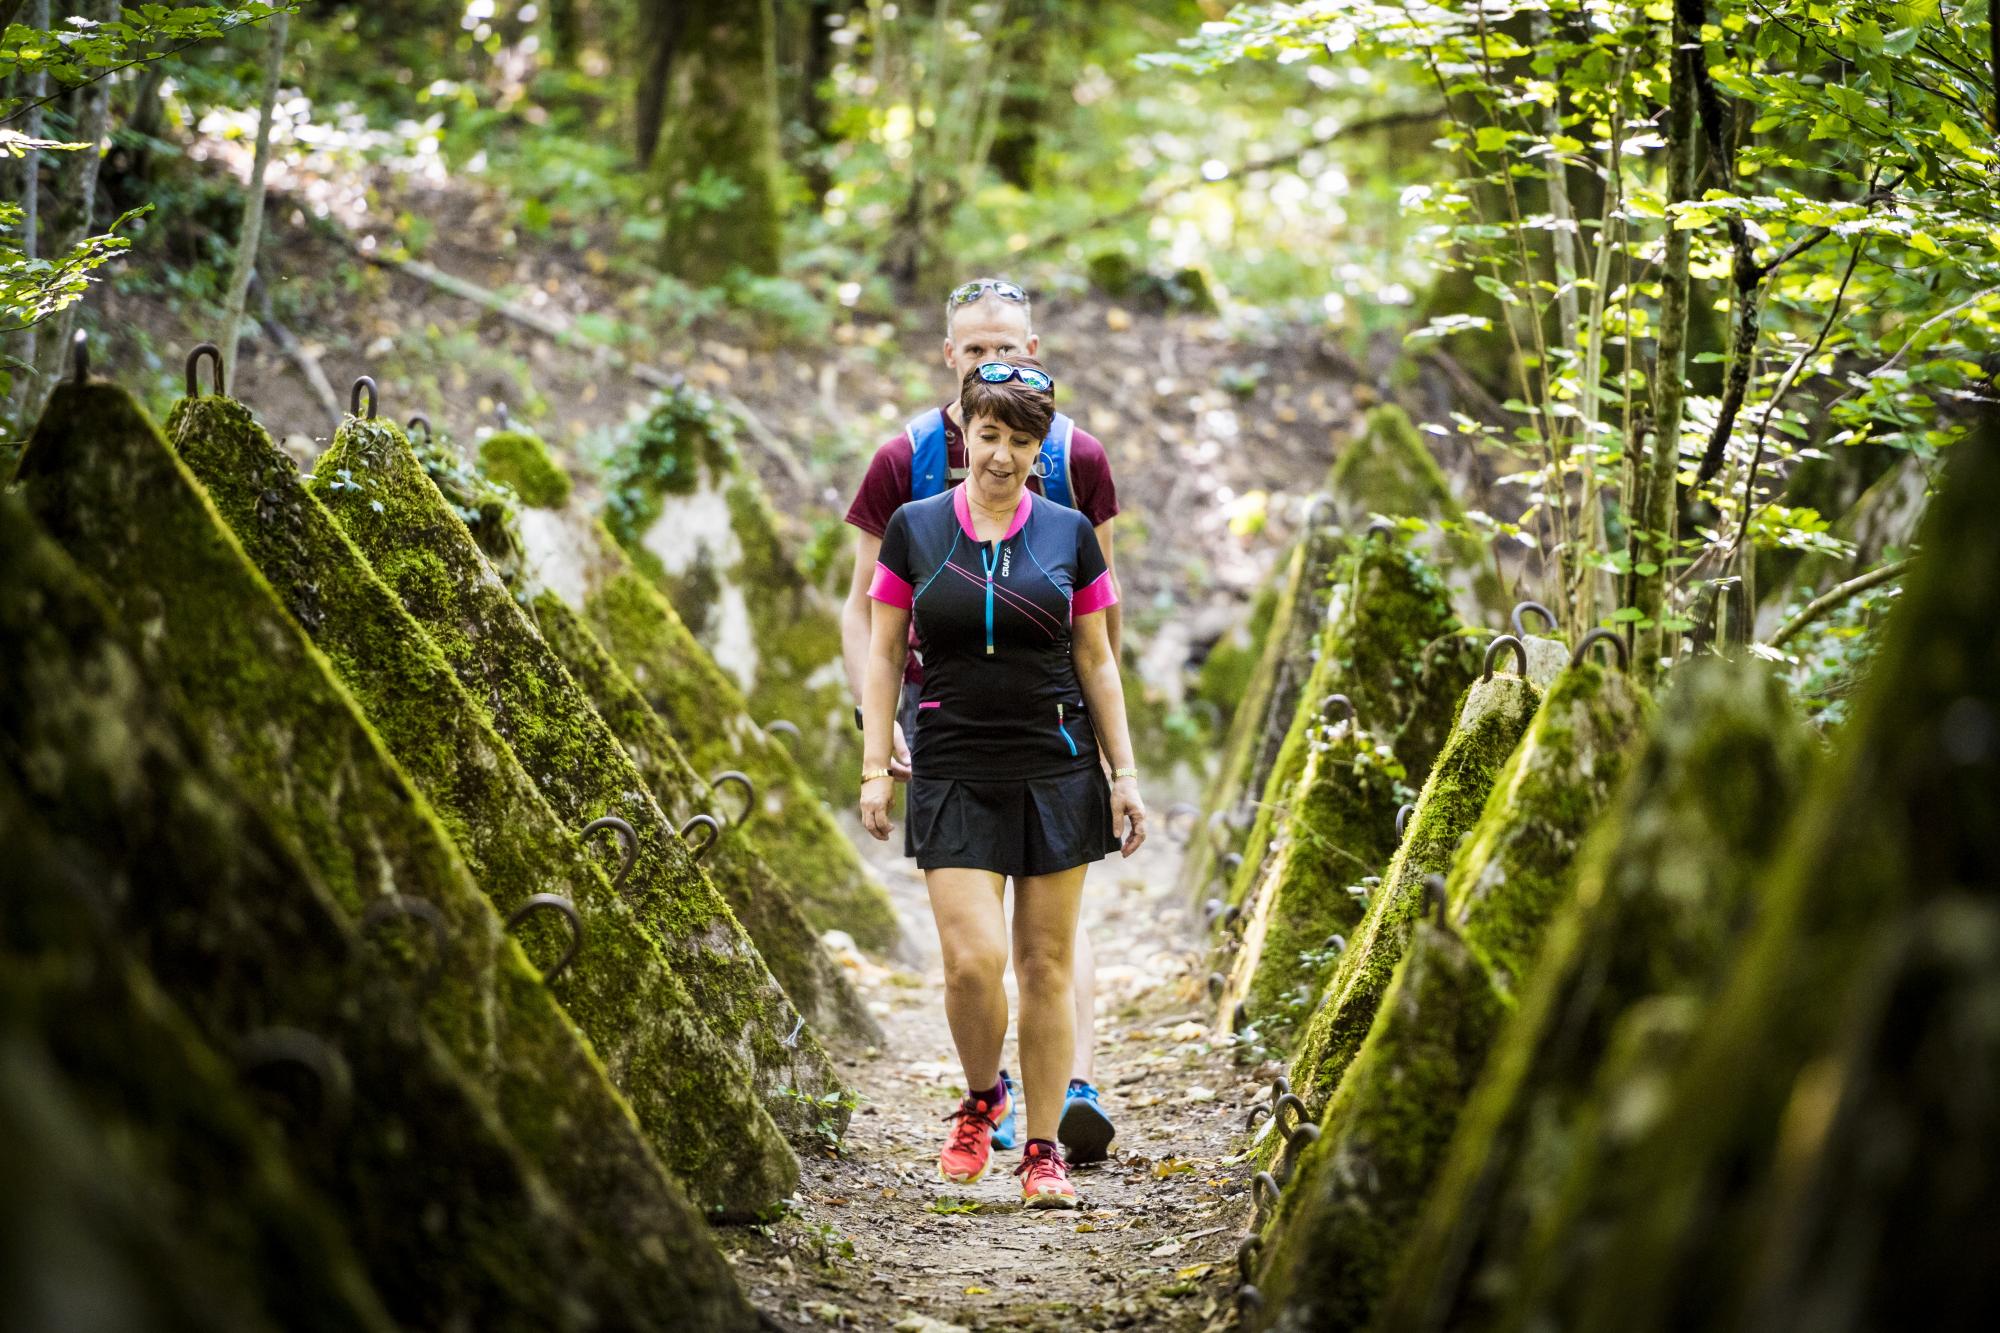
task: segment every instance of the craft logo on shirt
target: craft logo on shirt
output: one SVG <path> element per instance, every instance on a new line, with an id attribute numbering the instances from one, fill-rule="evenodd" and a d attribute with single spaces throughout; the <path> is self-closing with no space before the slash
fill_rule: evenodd
<path id="1" fill-rule="evenodd" d="M 1003 545 L 1001 558 L 1000 577 L 1004 579 L 1010 575 L 1012 547 Z"/>

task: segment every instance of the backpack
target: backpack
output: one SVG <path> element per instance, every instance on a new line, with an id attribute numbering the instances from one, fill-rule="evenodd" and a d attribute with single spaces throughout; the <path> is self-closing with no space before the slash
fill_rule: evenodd
<path id="1" fill-rule="evenodd" d="M 943 408 L 933 408 L 912 419 L 906 429 L 912 445 L 911 500 L 925 499 L 943 492 L 964 476 L 964 470 L 949 468 Z M 1069 460 L 1074 424 L 1070 416 L 1057 412 L 1037 458 L 1037 473 L 1044 497 L 1065 507 L 1076 508 L 1069 477 Z"/>

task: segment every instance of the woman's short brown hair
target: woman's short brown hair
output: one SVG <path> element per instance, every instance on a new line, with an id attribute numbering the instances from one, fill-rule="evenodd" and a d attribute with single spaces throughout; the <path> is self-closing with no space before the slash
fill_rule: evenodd
<path id="1" fill-rule="evenodd" d="M 976 417 L 992 417 L 1012 430 L 1024 432 L 1039 440 L 1046 436 L 1055 414 L 1052 392 L 1033 389 L 1016 377 L 997 384 L 981 379 L 976 367 L 963 378 L 959 403 L 967 427 Z M 1005 364 L 1048 372 L 1038 359 L 1025 355 L 1003 357 Z"/>

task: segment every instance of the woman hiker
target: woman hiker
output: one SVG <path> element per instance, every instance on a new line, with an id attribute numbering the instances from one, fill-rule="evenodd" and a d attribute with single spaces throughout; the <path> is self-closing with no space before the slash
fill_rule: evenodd
<path id="1" fill-rule="evenodd" d="M 1036 498 L 1027 488 L 1054 414 L 1052 379 L 1034 358 L 1018 355 L 975 366 L 960 387 L 969 474 L 949 491 L 899 507 L 886 529 L 869 594 L 875 601 L 863 702 L 862 824 L 879 840 L 890 836 L 892 734 L 912 617 L 925 666 L 907 809 L 906 847 L 925 874 L 945 966 L 947 1014 L 969 1090 L 956 1111 L 937 1167 L 943 1180 L 971 1184 L 988 1169 L 993 1131 L 1012 1109 L 998 1065 L 1009 1018 L 1002 976 L 1011 953 L 1004 885 L 1015 884 L 1011 948 L 1021 1003 L 1019 1038 L 1029 1137 L 1017 1173 L 1029 1207 L 1076 1207 L 1077 1195 L 1054 1137 L 1075 1047 L 1071 957 L 1087 867 L 1115 849 L 1130 857 L 1147 835 L 1120 682 L 1102 614 L 1117 599 L 1094 530 L 1080 512 Z M 1109 785 L 1097 760 L 1100 744 L 1114 766 Z"/>
<path id="2" fill-rule="evenodd" d="M 942 362 L 951 374 L 954 400 L 919 414 L 874 452 L 845 517 L 857 532 L 850 585 L 841 610 L 842 657 L 853 696 L 858 702 L 865 686 L 873 604 L 868 594 L 888 521 L 902 504 L 940 493 L 964 477 L 968 471 L 961 410 L 954 396 L 962 378 L 980 363 L 1040 354 L 1028 293 L 1016 283 L 984 276 L 959 284 L 946 296 Z M 1075 1055 L 1056 1138 L 1072 1166 L 1105 1161 L 1116 1132 L 1095 1088 L 1095 971 L 1089 931 L 1080 924 L 1074 949 Z M 1050 466 L 1028 481 L 1030 491 L 1083 512 L 1094 527 L 1115 587 L 1117 580 L 1114 521 L 1120 506 L 1105 445 L 1080 425 L 1058 413 L 1045 445 Z M 898 783 L 909 779 L 909 739 L 915 737 L 922 676 L 921 658 L 913 651 L 907 658 L 889 766 Z M 1018 1147 L 1025 1100 L 1019 1083 L 1003 1066 L 1000 1078 L 1009 1085 L 1010 1108 L 992 1137 L 993 1147 L 1010 1150 Z M 1122 607 L 1114 603 L 1103 612 L 1112 656 L 1120 658 Z M 859 729 L 862 713 L 857 701 L 854 718 Z"/>

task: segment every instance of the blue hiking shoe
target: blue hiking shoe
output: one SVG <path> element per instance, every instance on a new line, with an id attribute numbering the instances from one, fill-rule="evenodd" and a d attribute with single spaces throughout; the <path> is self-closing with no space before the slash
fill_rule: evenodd
<path id="1" fill-rule="evenodd" d="M 1022 1094 L 1016 1081 L 1003 1069 L 999 1074 L 1009 1096 L 1009 1110 L 992 1132 L 991 1142 L 996 1149 L 1013 1150 L 1020 1145 L 1020 1114 L 1023 1103 Z"/>
<path id="2" fill-rule="evenodd" d="M 1099 1092 L 1088 1082 L 1072 1080 L 1058 1128 L 1058 1140 L 1068 1162 L 1078 1166 L 1107 1160 L 1109 1146 L 1115 1136 L 1115 1128 L 1099 1104 Z"/>

